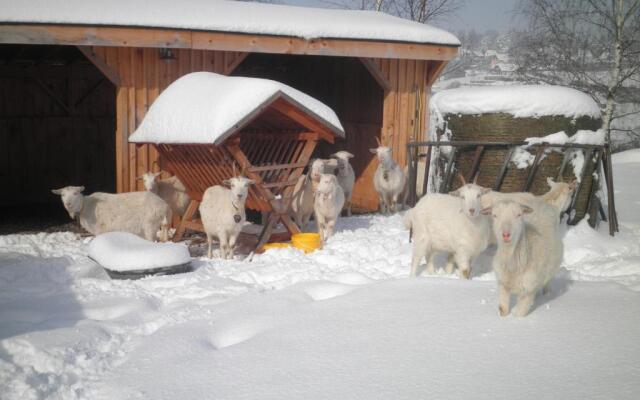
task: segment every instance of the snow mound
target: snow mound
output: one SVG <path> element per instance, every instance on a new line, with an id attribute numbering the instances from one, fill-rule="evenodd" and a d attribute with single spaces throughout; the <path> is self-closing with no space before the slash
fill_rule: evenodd
<path id="1" fill-rule="evenodd" d="M 314 8 L 217 0 L 167 0 L 141 1 L 119 0 L 73 0 L 57 1 L 53 8 L 50 0 L 34 0 L 26 1 L 0 0 L 0 21 L 14 23 L 39 23 L 62 24 L 102 25 L 189 29 L 211 31 L 298 37 L 307 39 L 328 38 L 355 39 L 409 42 L 459 46 L 460 42 L 457 37 L 446 31 L 427 25 L 392 16 L 381 12 Z"/>
<path id="2" fill-rule="evenodd" d="M 618 153 L 612 155 L 612 164 L 625 164 L 640 163 L 640 149 L 633 149 L 622 152 Z"/>
<path id="3" fill-rule="evenodd" d="M 601 118 L 601 110 L 592 98 L 584 93 L 568 87 L 535 85 L 514 85 L 512 86 L 480 87 L 465 87 L 441 91 L 434 95 L 431 102 L 432 111 L 439 115 L 448 114 L 470 114 L 503 113 L 511 114 L 515 117 L 536 117 L 552 115 L 560 115 L 571 118 L 586 116 L 596 118 Z"/>
<path id="4" fill-rule="evenodd" d="M 191 258 L 187 246 L 175 243 L 153 243 L 128 232 L 109 232 L 98 236 L 89 244 L 88 253 L 91 258 L 107 269 L 121 272 L 169 267 L 189 263 Z"/>
<path id="5" fill-rule="evenodd" d="M 344 131 L 340 122 L 333 110 L 319 101 L 297 90 L 279 82 L 265 79 L 240 77 L 230 77 L 208 72 L 196 72 L 184 76 L 173 82 L 153 103 L 141 124 L 129 139 L 133 143 L 199 143 L 218 144 L 224 141 L 239 125 L 248 122 L 257 109 L 281 95 L 290 99 L 307 109 L 317 120 L 331 128 L 338 135 L 344 137 Z"/>

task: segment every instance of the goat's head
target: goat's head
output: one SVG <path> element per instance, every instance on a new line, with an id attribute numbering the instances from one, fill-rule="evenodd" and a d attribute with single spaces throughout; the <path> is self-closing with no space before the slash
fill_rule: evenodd
<path id="1" fill-rule="evenodd" d="M 224 180 L 222 183 L 230 188 L 232 200 L 234 204 L 244 204 L 248 195 L 248 189 L 250 185 L 254 183 L 254 181 L 243 176 L 236 176 L 229 179 Z"/>
<path id="2" fill-rule="evenodd" d="M 480 186 L 473 183 L 467 183 L 456 190 L 449 193 L 450 195 L 462 198 L 462 212 L 470 218 L 477 218 L 482 209 L 481 202 L 481 197 L 485 194 L 489 193 L 491 189 Z"/>
<path id="3" fill-rule="evenodd" d="M 85 189 L 84 186 L 68 186 L 66 187 L 52 190 L 52 193 L 61 196 L 61 199 L 65 208 L 68 212 L 71 218 L 73 219 L 81 212 L 83 205 L 83 197 L 82 193 Z"/>
<path id="4" fill-rule="evenodd" d="M 318 185 L 316 191 L 319 193 L 327 194 L 332 193 L 339 184 L 335 175 L 331 174 L 321 174 Z"/>
<path id="5" fill-rule="evenodd" d="M 147 172 L 139 177 L 138 176 L 138 180 L 142 180 L 145 188 L 148 191 L 155 192 L 153 193 L 157 192 L 157 178 L 160 176 L 161 172 L 157 172 L 155 173 L 151 172 Z"/>
<path id="6" fill-rule="evenodd" d="M 501 201 L 496 203 L 491 207 L 482 210 L 482 214 L 491 215 L 493 229 L 497 242 L 507 245 L 515 244 L 520 240 L 525 228 L 525 222 L 524 218 L 525 214 L 533 213 L 533 209 L 525 205 L 511 201 Z"/>

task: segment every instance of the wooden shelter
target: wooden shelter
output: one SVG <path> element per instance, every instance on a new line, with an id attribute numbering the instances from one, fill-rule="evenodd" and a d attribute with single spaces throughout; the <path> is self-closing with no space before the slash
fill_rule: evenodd
<path id="1" fill-rule="evenodd" d="M 282 222 L 290 234 L 300 233 L 299 229 L 288 214 L 293 189 L 320 140 L 332 143 L 338 138 L 344 137 L 344 131 L 335 113 L 324 104 L 296 90 L 278 82 L 255 78 L 231 77 L 205 72 L 187 74 L 171 84 L 150 109 L 139 129 L 129 139 L 138 145 L 152 144 L 163 159 L 163 167 L 181 180 L 192 200 L 177 230 L 174 240 L 180 240 L 186 228 L 203 232 L 202 224 L 193 218 L 206 189 L 214 185 L 223 185 L 223 181 L 233 177 L 238 169 L 255 183 L 249 190 L 246 207 L 267 214 L 268 219 L 259 238 L 258 247 L 265 243 L 278 222 Z"/>
<path id="2" fill-rule="evenodd" d="M 144 189 L 137 177 L 148 171 L 158 171 L 163 161 L 154 147 L 147 145 L 137 147 L 127 141 L 157 97 L 170 83 L 189 72 L 208 71 L 222 74 L 262 77 L 280 80 L 320 100 L 335 110 L 345 129 L 347 139 L 336 141 L 335 147 L 355 153 L 354 165 L 357 177 L 353 201 L 359 209 L 370 210 L 377 208 L 377 197 L 370 182 L 378 162 L 366 149 L 375 146 L 377 137 L 390 143 L 399 162 L 404 165 L 406 158 L 405 145 L 410 138 L 425 139 L 427 111 L 430 87 L 450 59 L 456 57 L 459 42 L 452 34 L 428 26 L 400 19 L 381 13 L 339 10 L 327 10 L 252 3 L 192 0 L 186 6 L 180 2 L 158 1 L 152 13 L 141 4 L 129 1 L 70 0 L 54 4 L 41 0 L 22 3 L 0 0 L 0 44 L 19 46 L 16 51 L 33 45 L 58 46 L 74 46 L 115 86 L 115 116 L 113 138 L 115 145 L 115 184 L 118 192 Z M 64 101 L 65 88 L 52 87 L 51 91 Z M 326 155 L 330 150 L 324 146 L 318 146 L 318 155 Z"/>

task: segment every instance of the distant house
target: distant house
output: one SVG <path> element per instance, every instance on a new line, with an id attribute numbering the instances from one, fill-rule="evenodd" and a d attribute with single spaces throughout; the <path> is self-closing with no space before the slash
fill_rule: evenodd
<path id="1" fill-rule="evenodd" d="M 355 153 L 354 167 L 358 176 L 352 202 L 366 211 L 377 207 L 377 197 L 370 183 L 377 164 L 367 148 L 375 146 L 376 137 L 388 142 L 400 164 L 405 164 L 405 143 L 412 137 L 420 138 L 425 132 L 430 87 L 461 45 L 455 36 L 440 29 L 375 12 L 320 9 L 244 2 L 192 0 L 187 8 L 179 1 L 154 3 L 152 8 L 146 2 L 87 0 L 20 2 L 0 0 L 0 79 L 7 84 L 0 102 L 0 148 L 8 146 L 12 151 L 0 152 L 0 184 L 7 192 L 21 194 L 2 201 L 18 203 L 39 203 L 56 201 L 49 193 L 50 187 L 84 183 L 88 190 L 130 191 L 143 189 L 137 177 L 148 170 L 158 170 L 163 164 L 156 151 L 147 145 L 137 146 L 128 143 L 128 136 L 138 127 L 150 105 L 169 84 L 189 72 L 206 71 L 279 80 L 318 99 L 334 109 L 345 128 L 346 139 L 336 145 Z M 331 149 L 319 146 L 320 156 Z"/>

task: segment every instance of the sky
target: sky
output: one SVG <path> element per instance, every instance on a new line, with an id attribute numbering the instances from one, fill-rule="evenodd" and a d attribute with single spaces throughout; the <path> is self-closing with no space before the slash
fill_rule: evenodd
<path id="1" fill-rule="evenodd" d="M 466 0 L 465 4 L 458 13 L 457 15 L 444 21 L 437 21 L 434 25 L 451 30 L 470 29 L 474 29 L 479 32 L 494 29 L 500 31 L 504 31 L 517 25 L 517 21 L 512 16 L 512 9 L 518 4 L 519 0 Z M 283 3 L 295 5 L 321 7 L 327 7 L 327 2 L 337 2 L 340 0 L 282 0 Z"/>

